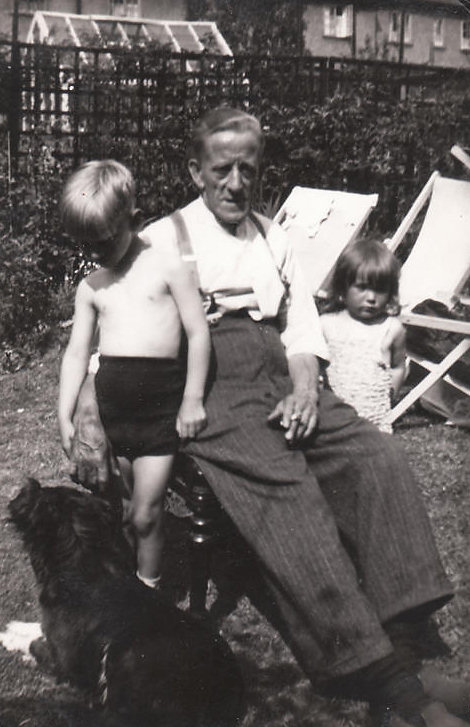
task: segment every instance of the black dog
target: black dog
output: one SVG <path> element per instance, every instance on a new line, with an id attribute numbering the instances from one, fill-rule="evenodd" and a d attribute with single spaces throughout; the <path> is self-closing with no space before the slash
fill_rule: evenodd
<path id="1" fill-rule="evenodd" d="M 243 712 L 242 683 L 233 655 L 222 638 L 142 584 L 132 572 L 132 557 L 128 557 L 117 518 L 109 504 L 92 495 L 67 487 L 42 487 L 34 480 L 30 480 L 9 505 L 11 519 L 21 533 L 39 585 L 44 638 L 33 642 L 30 650 L 41 665 L 88 692 L 94 704 L 138 727 L 231 727 L 240 721 Z"/>

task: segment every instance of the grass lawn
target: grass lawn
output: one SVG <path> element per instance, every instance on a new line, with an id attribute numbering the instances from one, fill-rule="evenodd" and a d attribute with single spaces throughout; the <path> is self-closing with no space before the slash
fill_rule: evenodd
<path id="1" fill-rule="evenodd" d="M 37 621 L 39 616 L 35 585 L 29 562 L 11 525 L 6 521 L 6 505 L 27 475 L 35 476 L 45 484 L 68 484 L 67 463 L 61 451 L 56 423 L 55 405 L 61 348 L 58 344 L 42 358 L 20 372 L 1 376 L 0 475 L 0 632 L 10 620 Z M 419 481 L 444 562 L 456 589 L 456 598 L 437 615 L 436 620 L 449 653 L 440 655 L 437 660 L 443 671 L 451 675 L 470 675 L 470 548 L 470 476 L 469 433 L 446 426 L 439 421 L 414 411 L 399 424 L 395 436 L 403 443 Z M 236 569 L 232 557 L 221 552 L 215 565 L 216 584 L 211 583 L 211 596 L 226 597 L 232 605 L 219 613 L 219 625 L 240 661 L 246 681 L 249 709 L 242 727 L 362 727 L 368 723 L 362 706 L 343 702 L 331 703 L 315 695 L 281 638 L 247 596 L 244 584 L 249 582 L 247 566 Z M 8 651 L 0 646 L 0 727 L 104 727 L 103 719 L 89 711 L 82 695 L 39 671 L 32 661 L 24 661 L 19 653 Z M 175 599 L 184 605 L 188 580 L 184 522 L 169 515 L 165 567 L 168 588 Z"/>

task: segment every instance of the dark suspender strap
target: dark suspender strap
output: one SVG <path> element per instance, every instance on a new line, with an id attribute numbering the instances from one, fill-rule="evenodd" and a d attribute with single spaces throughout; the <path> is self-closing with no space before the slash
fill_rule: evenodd
<path id="1" fill-rule="evenodd" d="M 177 243 L 182 260 L 189 266 L 192 276 L 198 289 L 200 289 L 200 280 L 196 260 L 185 221 L 180 211 L 176 210 L 169 217 L 172 221 L 176 229 Z"/>
<path id="2" fill-rule="evenodd" d="M 197 288 L 202 292 L 197 264 L 186 224 L 180 210 L 175 210 L 169 217 L 172 221 L 176 230 L 177 244 L 182 259 L 189 267 Z M 225 296 L 246 294 L 253 292 L 252 288 L 234 289 L 225 289 L 216 291 L 210 296 L 211 304 L 215 306 L 215 297 L 217 294 Z M 272 256 L 272 251 L 266 239 L 266 232 L 261 222 L 254 213 L 250 212 L 249 217 L 265 241 Z M 285 285 L 281 272 L 282 271 L 278 271 L 282 280 Z"/>
<path id="3" fill-rule="evenodd" d="M 267 234 L 261 222 L 256 215 L 252 212 L 249 213 L 249 218 L 253 223 L 262 237 L 266 240 L 267 236 Z"/>
<path id="4" fill-rule="evenodd" d="M 278 266 L 275 260 L 273 252 L 267 240 L 267 233 L 258 217 L 252 212 L 249 213 L 249 218 L 253 223 L 265 241 L 267 247 L 272 257 L 274 262 L 280 278 L 287 292 L 289 288 L 289 284 L 284 275 L 282 271 Z"/>

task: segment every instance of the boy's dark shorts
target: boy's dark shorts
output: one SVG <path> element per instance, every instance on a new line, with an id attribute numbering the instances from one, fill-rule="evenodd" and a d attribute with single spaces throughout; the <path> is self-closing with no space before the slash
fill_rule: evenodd
<path id="1" fill-rule="evenodd" d="M 138 457 L 167 455 L 176 453 L 178 438 L 175 426 L 177 414 L 181 403 L 185 380 L 185 371 L 181 361 L 169 358 L 105 356 L 101 355 L 99 369 L 95 379 L 96 394 L 101 419 L 107 436 L 112 445 L 114 454 L 126 457 L 131 461 Z"/>

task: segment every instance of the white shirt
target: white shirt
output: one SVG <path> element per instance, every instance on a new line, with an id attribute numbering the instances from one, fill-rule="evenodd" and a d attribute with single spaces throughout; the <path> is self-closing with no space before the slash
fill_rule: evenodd
<path id="1" fill-rule="evenodd" d="M 199 197 L 181 210 L 188 231 L 197 265 L 202 292 L 214 295 L 220 312 L 245 308 L 254 321 L 274 317 L 278 314 L 287 283 L 288 295 L 286 323 L 281 332 L 281 338 L 288 357 L 298 353 L 309 353 L 328 360 L 328 349 L 323 336 L 317 310 L 300 271 L 298 262 L 283 230 L 275 223 L 263 218 L 263 228 L 267 231 L 266 240 L 249 217 L 241 222 L 233 236 L 223 227 Z M 169 218 L 163 218 L 145 228 L 145 235 L 157 245 L 162 236 L 171 236 L 176 245 L 176 228 Z M 253 292 L 234 295 L 233 290 L 251 288 Z M 224 296 L 223 289 L 230 289 L 232 294 Z"/>

